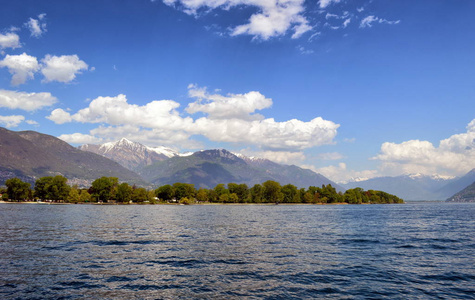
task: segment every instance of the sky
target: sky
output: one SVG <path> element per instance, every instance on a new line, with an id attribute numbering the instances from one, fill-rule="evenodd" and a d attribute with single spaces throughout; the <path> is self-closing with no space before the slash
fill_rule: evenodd
<path id="1" fill-rule="evenodd" d="M 366 178 L 419 173 L 429 175 L 462 176 L 475 166 L 475 0 L 421 0 L 166 0 L 4 0 L 0 12 L 0 126 L 16 131 L 33 130 L 56 136 L 74 146 L 89 143 L 97 144 L 126 138 L 150 146 L 167 146 L 183 152 L 205 149 L 223 148 L 246 155 L 266 158 L 283 164 L 293 164 L 316 171 L 337 182 Z"/>

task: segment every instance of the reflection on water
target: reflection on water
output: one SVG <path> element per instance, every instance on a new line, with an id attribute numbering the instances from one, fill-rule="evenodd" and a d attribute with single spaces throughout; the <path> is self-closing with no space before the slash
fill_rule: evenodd
<path id="1" fill-rule="evenodd" d="M 117 206 L 0 204 L 0 267 L 0 298 L 88 298 L 141 299 L 238 298 L 299 299 L 303 298 L 348 299 L 386 298 L 391 299 L 474 299 L 475 287 L 475 234 L 475 204 L 416 204 L 401 205 L 323 206 L 256 206 Z"/>

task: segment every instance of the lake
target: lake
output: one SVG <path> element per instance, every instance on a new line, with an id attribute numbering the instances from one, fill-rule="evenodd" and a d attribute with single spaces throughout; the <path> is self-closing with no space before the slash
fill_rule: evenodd
<path id="1" fill-rule="evenodd" d="M 81 299 L 85 298 L 108 299 L 399 299 L 475 299 L 475 203 L 410 203 L 399 205 L 197 205 L 192 206 L 152 205 L 109 206 L 79 205 L 0 204 L 0 299 Z"/>

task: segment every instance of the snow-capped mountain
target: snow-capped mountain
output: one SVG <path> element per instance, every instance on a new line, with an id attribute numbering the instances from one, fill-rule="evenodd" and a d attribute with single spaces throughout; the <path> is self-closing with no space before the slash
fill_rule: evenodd
<path id="1" fill-rule="evenodd" d="M 136 171 L 140 170 L 144 167 L 152 164 L 156 162 L 165 160 L 172 157 L 181 155 L 176 151 L 170 148 L 164 147 L 148 147 L 140 143 L 131 141 L 123 137 L 121 140 L 114 142 L 109 142 L 99 145 L 87 144 L 79 147 L 80 150 L 92 152 L 104 156 L 117 162 L 123 166 L 131 170 Z"/>

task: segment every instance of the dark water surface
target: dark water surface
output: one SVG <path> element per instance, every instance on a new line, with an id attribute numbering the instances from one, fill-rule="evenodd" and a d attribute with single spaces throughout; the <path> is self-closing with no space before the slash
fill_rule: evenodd
<path id="1" fill-rule="evenodd" d="M 416 203 L 401 205 L 318 206 L 303 205 L 283 206 L 210 206 L 112 206 L 0 204 L 0 299 L 82 299 L 86 298 L 107 299 L 350 299 L 475 299 L 475 204 Z"/>

